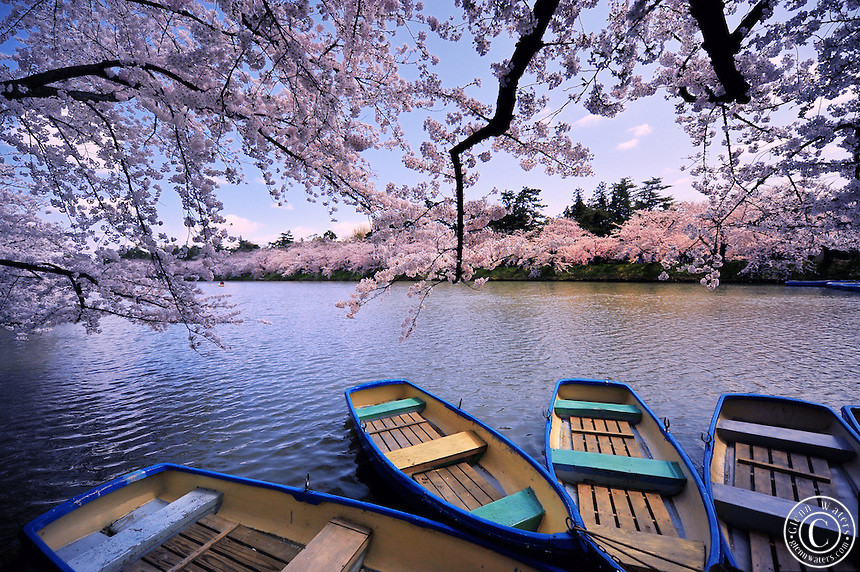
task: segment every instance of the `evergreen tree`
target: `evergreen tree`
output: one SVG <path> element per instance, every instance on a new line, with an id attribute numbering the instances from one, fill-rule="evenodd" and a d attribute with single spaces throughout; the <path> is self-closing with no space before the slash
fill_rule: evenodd
<path id="1" fill-rule="evenodd" d="M 622 224 L 629 219 L 632 213 L 631 198 L 631 192 L 637 187 L 628 176 L 622 179 L 617 183 L 613 183 L 612 188 L 610 202 L 607 210 L 609 213 L 612 221 L 619 225 Z"/>
<path id="2" fill-rule="evenodd" d="M 589 207 L 587 207 L 583 198 L 583 188 L 577 188 L 574 194 L 574 205 L 565 207 L 565 208 L 562 214 L 563 217 L 570 219 L 578 220 L 586 210 Z"/>
<path id="3" fill-rule="evenodd" d="M 510 233 L 518 231 L 531 231 L 537 229 L 545 223 L 545 216 L 539 211 L 547 205 L 540 202 L 539 195 L 542 190 L 525 187 L 518 193 L 506 190 L 501 193 L 502 204 L 508 212 L 503 218 L 490 222 L 490 227 L 499 232 Z"/>
<path id="4" fill-rule="evenodd" d="M 287 231 L 282 233 L 278 239 L 270 243 L 269 246 L 272 248 L 285 249 L 294 243 L 294 239 L 292 235 L 291 231 Z"/>
<path id="5" fill-rule="evenodd" d="M 648 210 L 652 211 L 659 210 L 665 210 L 671 207 L 674 202 L 672 197 L 662 195 L 660 192 L 671 187 L 670 185 L 663 185 L 660 177 L 655 177 L 643 182 L 641 188 L 634 193 L 634 210 Z"/>

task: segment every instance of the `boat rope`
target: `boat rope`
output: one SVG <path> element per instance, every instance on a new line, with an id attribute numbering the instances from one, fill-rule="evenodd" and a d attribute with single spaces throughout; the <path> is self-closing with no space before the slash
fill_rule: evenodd
<path id="1" fill-rule="evenodd" d="M 575 524 L 572 529 L 584 534 L 595 540 L 600 540 L 607 544 L 613 545 L 614 544 L 669 563 L 693 571 L 699 571 L 699 568 L 676 561 L 665 556 L 642 549 L 636 546 L 625 543 L 617 539 L 594 532 Z M 627 556 L 652 570 L 661 570 L 643 561 L 627 552 Z"/>

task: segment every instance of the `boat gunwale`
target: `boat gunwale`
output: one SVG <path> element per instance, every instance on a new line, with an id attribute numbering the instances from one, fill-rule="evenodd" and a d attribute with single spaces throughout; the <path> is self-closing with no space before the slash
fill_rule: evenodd
<path id="1" fill-rule="evenodd" d="M 62 558 L 39 537 L 38 532 L 48 525 L 73 512 L 80 507 L 134 483 L 166 471 L 181 472 L 230 482 L 251 487 L 268 489 L 287 494 L 299 502 L 313 506 L 329 503 L 370 512 L 414 525 L 420 528 L 448 535 L 458 540 L 474 544 L 484 549 L 493 551 L 535 569 L 558 570 L 546 562 L 535 560 L 531 557 L 473 534 L 427 518 L 388 507 L 318 491 L 306 490 L 288 485 L 280 484 L 172 463 L 159 463 L 115 478 L 72 497 L 35 518 L 24 526 L 23 531 L 29 542 L 57 568 L 63 571 L 75 572 Z"/>
<path id="2" fill-rule="evenodd" d="M 668 432 L 653 411 L 627 383 L 615 381 L 586 378 L 564 378 L 557 382 L 551 398 L 545 428 L 545 453 L 546 463 L 553 476 L 557 479 L 552 462 L 550 442 L 554 405 L 562 386 L 575 384 L 612 387 L 624 390 L 634 398 L 643 413 L 651 418 L 662 435 L 675 450 L 700 494 L 708 518 L 709 540 L 708 552 L 705 559 L 704 567 L 705 571 L 720 561 L 722 554 L 721 534 L 712 501 L 711 491 L 706 485 L 687 454 L 672 434 Z M 575 521 L 577 525 L 588 530 L 577 507 L 574 502 L 575 508 Z M 597 544 L 586 535 L 586 540 L 592 544 L 605 559 L 617 565 L 609 555 L 597 548 Z"/>
<path id="3" fill-rule="evenodd" d="M 361 384 L 348 388 L 345 393 L 350 415 L 363 446 L 369 447 L 378 462 L 394 478 L 407 488 L 406 492 L 421 499 L 422 504 L 429 504 L 448 518 L 481 531 L 476 534 L 487 535 L 487 530 L 496 530 L 499 534 L 489 535 L 502 541 L 512 541 L 522 545 L 528 542 L 524 548 L 556 548 L 575 551 L 582 549 L 582 536 L 570 530 L 553 533 L 538 533 L 503 525 L 470 513 L 432 494 L 414 480 L 394 466 L 378 446 L 370 438 L 359 420 L 355 405 L 352 400 L 352 395 L 357 392 L 387 385 L 406 385 L 438 402 L 452 413 L 476 424 L 514 452 L 538 473 L 558 496 L 569 517 L 573 520 L 576 509 L 566 493 L 548 471 L 533 458 L 506 437 L 483 422 L 441 398 L 407 380 L 401 379 L 386 379 Z"/>
<path id="4" fill-rule="evenodd" d="M 850 436 L 860 443 L 860 434 L 855 433 L 847 422 L 831 407 L 824 404 L 797 398 L 783 396 L 765 395 L 753 393 L 722 393 L 719 398 L 715 407 L 707 435 L 704 436 L 706 442 L 703 465 L 703 474 L 705 478 L 705 484 L 709 498 L 713 501 L 713 491 L 711 475 L 711 469 L 715 448 L 717 425 L 722 411 L 727 400 L 749 401 L 761 401 L 806 406 L 828 415 L 845 429 Z M 727 564 L 737 568 L 738 564 L 729 546 L 728 540 L 724 536 L 720 527 L 719 534 Z"/>
<path id="5" fill-rule="evenodd" d="M 855 404 L 851 405 L 846 405 L 841 408 L 842 417 L 846 423 L 853 432 L 856 437 L 860 440 L 860 421 L 857 416 L 860 412 L 860 404 Z M 853 413 L 857 410 L 857 414 Z"/>

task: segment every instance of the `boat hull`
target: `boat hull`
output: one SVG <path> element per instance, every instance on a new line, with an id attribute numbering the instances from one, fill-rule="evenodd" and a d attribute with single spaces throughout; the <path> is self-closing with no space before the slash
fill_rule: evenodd
<path id="1" fill-rule="evenodd" d="M 415 507 L 457 527 L 541 559 L 570 566 L 572 570 L 586 570 L 594 564 L 585 561 L 592 556 L 586 552 L 579 534 L 570 532 L 568 526 L 571 508 L 557 484 L 552 480 L 544 468 L 508 440 L 481 422 L 441 399 L 404 380 L 382 380 L 353 387 L 345 392 L 350 414 L 360 442 L 375 468 L 384 480 L 395 484 L 400 497 Z M 513 499 L 530 488 L 534 494 L 531 500 L 539 502 L 545 511 L 535 531 L 498 523 L 480 507 L 473 513 L 448 491 L 444 493 L 432 488 L 424 479 L 427 474 L 438 469 L 426 470 L 420 466 L 413 472 L 395 466 L 398 445 L 387 446 L 372 427 L 376 425 L 362 418 L 365 411 L 380 404 L 406 402 L 412 398 L 422 402 L 421 417 L 445 439 L 468 433 L 487 446 L 479 453 L 480 463 L 475 463 L 474 458 L 454 459 L 438 471 L 449 467 L 453 470 L 470 463 L 476 470 L 468 473 L 478 481 L 482 475 L 493 483 L 468 483 L 469 487 L 495 488 L 503 499 Z M 431 444 L 439 441 L 434 437 Z"/>
<path id="2" fill-rule="evenodd" d="M 820 404 L 789 398 L 748 394 L 724 394 L 719 400 L 710 425 L 704 463 L 705 484 L 715 505 L 728 563 L 742 569 L 794 569 L 801 565 L 790 553 L 784 539 L 786 519 L 797 503 L 813 497 L 825 496 L 838 500 L 846 506 L 854 522 L 858 522 L 856 492 L 860 483 L 860 442 L 843 420 L 830 408 Z"/>
<path id="3" fill-rule="evenodd" d="M 844 419 L 849 426 L 860 439 L 860 405 L 849 405 L 843 407 L 841 411 Z"/>
<path id="4" fill-rule="evenodd" d="M 222 495 L 217 512 L 205 517 L 235 523 L 246 538 L 262 538 L 265 546 L 259 550 L 268 550 L 268 543 L 278 542 L 278 548 L 293 546 L 292 558 L 301 558 L 317 536 L 331 521 L 354 523 L 356 528 L 371 531 L 362 566 L 376 570 L 426 569 L 431 570 L 547 570 L 549 566 L 513 555 L 504 549 L 432 521 L 397 511 L 345 498 L 171 464 L 159 464 L 113 480 L 73 498 L 30 522 L 23 531 L 31 549 L 42 556 L 42 560 L 61 570 L 72 570 L 73 557 L 61 556 L 76 541 L 98 532 L 137 508 L 152 502 L 173 503 L 195 490 L 216 491 Z M 210 553 L 206 555 L 208 565 L 224 559 L 224 555 Z M 239 563 L 231 561 L 220 570 L 242 570 Z"/>
<path id="5" fill-rule="evenodd" d="M 577 508 L 575 522 L 605 548 L 601 553 L 607 560 L 613 558 L 634 569 L 642 559 L 658 569 L 683 570 L 687 566 L 706 570 L 720 561 L 721 549 L 715 515 L 706 495 L 704 485 L 688 457 L 646 404 L 626 384 L 602 380 L 568 379 L 557 382 L 550 404 L 545 436 L 547 465 L 551 473 L 562 483 Z"/>

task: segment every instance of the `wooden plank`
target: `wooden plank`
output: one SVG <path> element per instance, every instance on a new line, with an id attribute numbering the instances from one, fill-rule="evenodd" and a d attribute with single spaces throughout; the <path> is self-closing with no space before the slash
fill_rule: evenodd
<path id="1" fill-rule="evenodd" d="M 734 476 L 734 486 L 750 490 L 754 490 L 753 466 L 738 464 L 735 459 Z M 736 450 L 736 457 L 742 455 L 753 457 L 752 446 L 744 443 L 737 443 L 735 448 Z"/>
<path id="2" fill-rule="evenodd" d="M 137 560 L 124 568 L 122 572 L 162 572 L 162 568 L 159 568 L 142 560 Z"/>
<path id="3" fill-rule="evenodd" d="M 627 450 L 628 456 L 635 457 L 645 457 L 638 443 L 635 439 L 625 439 L 624 444 Z"/>
<path id="4" fill-rule="evenodd" d="M 595 501 L 595 507 L 599 524 L 609 526 L 617 527 L 618 523 L 611 505 L 611 495 L 607 487 L 593 485 L 592 489 Z"/>
<path id="5" fill-rule="evenodd" d="M 399 444 L 389 432 L 388 429 L 382 421 L 371 421 L 367 423 L 369 427 L 373 427 L 376 432 L 375 434 L 371 435 L 371 438 L 383 452 L 388 452 L 400 448 Z"/>
<path id="6" fill-rule="evenodd" d="M 586 482 L 629 489 L 657 491 L 669 495 L 678 494 L 686 485 L 686 478 L 677 462 L 636 457 L 631 457 L 567 450 L 551 449 L 551 460 L 559 479 L 569 483 Z"/>
<path id="7" fill-rule="evenodd" d="M 556 399 L 554 406 L 554 410 L 559 416 L 568 417 L 584 417 L 606 419 L 613 419 L 622 420 L 634 423 L 641 421 L 642 414 L 638 407 L 632 405 L 586 401 L 560 399 Z"/>
<path id="8" fill-rule="evenodd" d="M 118 519 L 105 528 L 104 531 L 107 535 L 112 536 L 126 528 L 135 524 L 160 510 L 170 503 L 160 499 L 154 499 L 137 508 L 126 515 Z"/>
<path id="9" fill-rule="evenodd" d="M 596 436 L 598 443 L 598 452 L 606 454 L 616 454 L 613 447 L 610 439 L 607 434 L 605 421 L 601 419 L 594 420 Z"/>
<path id="10" fill-rule="evenodd" d="M 111 537 L 109 542 L 104 543 L 83 554 L 67 564 L 78 572 L 97 571 L 108 569 L 118 569 L 138 559 L 188 525 L 207 513 L 215 511 L 220 505 L 223 493 L 199 488 L 190 492 L 151 515 L 144 518 L 131 528 L 127 528 Z"/>
<path id="11" fill-rule="evenodd" d="M 649 509 L 647 502 L 643 493 L 639 491 L 627 491 L 633 511 L 639 530 L 643 532 L 653 533 L 658 534 L 658 529 Z"/>
<path id="12" fill-rule="evenodd" d="M 774 494 L 772 471 L 759 465 L 752 465 L 754 484 L 754 491 L 773 496 Z M 760 459 L 766 465 L 770 465 L 769 451 L 765 448 L 755 445 L 752 449 L 752 453 L 756 459 Z"/>
<path id="13" fill-rule="evenodd" d="M 636 531 L 636 522 L 625 490 L 617 488 L 610 488 L 610 492 L 613 503 L 614 509 L 620 528 L 631 531 Z"/>
<path id="14" fill-rule="evenodd" d="M 470 510 L 463 499 L 461 499 L 445 480 L 437 471 L 433 470 L 424 473 L 434 486 L 438 492 L 437 496 L 441 498 L 445 501 L 461 509 Z"/>
<path id="15" fill-rule="evenodd" d="M 368 421 L 403 413 L 416 411 L 420 412 L 424 409 L 425 403 L 421 400 L 417 398 L 407 398 L 405 399 L 395 400 L 378 404 L 355 408 L 359 421 Z"/>
<path id="16" fill-rule="evenodd" d="M 825 460 L 818 457 L 809 457 L 815 476 L 815 487 L 818 495 L 837 497 L 837 492 L 831 480 L 831 473 L 829 463 Z"/>
<path id="17" fill-rule="evenodd" d="M 410 440 L 401 429 L 398 428 L 395 421 L 390 418 L 384 418 L 379 420 L 388 430 L 387 435 L 394 440 L 397 449 L 408 447 L 414 444 Z"/>
<path id="18" fill-rule="evenodd" d="M 782 468 L 789 468 L 788 457 L 786 452 L 775 449 L 771 451 L 771 457 L 772 463 L 780 469 L 774 471 L 774 477 L 775 495 L 781 498 L 790 499 L 796 499 L 791 474 L 782 470 Z"/>
<path id="19" fill-rule="evenodd" d="M 545 513 L 545 511 L 532 488 L 528 487 L 522 490 L 470 511 L 474 515 L 502 525 L 529 531 L 536 531 Z"/>
<path id="20" fill-rule="evenodd" d="M 293 559 L 303 547 L 293 543 L 288 542 L 283 539 L 246 527 L 241 526 L 228 535 L 219 545 L 219 550 L 224 551 L 230 546 L 230 542 L 252 548 L 255 552 L 264 554 L 270 557 L 281 561 L 285 563 Z"/>
<path id="21" fill-rule="evenodd" d="M 480 483 L 475 481 L 467 472 L 463 470 L 463 466 L 470 467 L 465 463 L 459 463 L 439 470 L 449 472 L 452 478 L 457 480 L 459 483 L 471 497 L 475 499 L 479 506 L 486 504 L 497 499 L 485 492 Z M 491 486 L 484 481 L 484 484 L 489 487 Z"/>
<path id="22" fill-rule="evenodd" d="M 661 535 L 626 530 L 608 526 L 593 525 L 586 528 L 588 532 L 605 551 L 618 560 L 622 567 L 628 570 L 657 570 L 665 572 L 690 572 L 690 570 L 703 570 L 706 554 L 704 543 L 686 539 L 665 537 Z"/>
<path id="23" fill-rule="evenodd" d="M 585 430 L 582 418 L 576 417 L 570 417 L 571 443 L 570 450 L 587 451 L 588 449 L 585 440 L 585 434 L 589 432 L 589 430 Z"/>
<path id="24" fill-rule="evenodd" d="M 603 435 L 612 437 L 629 438 L 634 438 L 634 436 L 629 429 L 625 432 L 621 429 L 618 428 L 618 421 L 608 421 L 607 424 L 608 428 L 601 429 L 595 428 L 591 429 L 582 427 L 575 427 L 571 424 L 571 432 L 584 434 Z M 629 423 L 623 423 L 621 424 L 629 428 Z"/>
<path id="25" fill-rule="evenodd" d="M 815 455 L 836 462 L 849 462 L 857 455 L 853 448 L 843 438 L 833 435 L 785 428 L 733 420 L 723 419 L 718 423 L 717 430 L 720 437 L 727 441 L 741 442 L 789 451 Z"/>
<path id="26" fill-rule="evenodd" d="M 419 414 L 414 412 L 406 414 L 410 419 L 417 421 L 419 420 L 424 422 L 420 425 L 420 429 L 424 431 L 429 439 L 434 439 L 438 438 L 442 436 L 428 421 Z"/>
<path id="27" fill-rule="evenodd" d="M 753 531 L 749 531 L 750 549 L 750 554 L 752 566 L 752 572 L 775 572 L 771 541 L 770 537 L 764 534 Z"/>
<path id="28" fill-rule="evenodd" d="M 798 476 L 794 476 L 795 487 L 797 491 L 798 501 L 811 497 L 816 496 L 817 493 L 812 479 Z M 798 468 L 802 470 L 809 470 L 809 461 L 807 455 L 795 452 L 789 452 L 789 462 L 793 468 Z"/>
<path id="29" fill-rule="evenodd" d="M 337 518 L 331 520 L 284 569 L 284 572 L 313 571 L 321 572 L 355 570 L 359 568 L 369 545 L 372 530 Z"/>
<path id="30" fill-rule="evenodd" d="M 593 490 L 593 485 L 585 484 L 577 484 L 578 507 L 587 529 L 591 525 L 599 523 L 598 512 L 595 502 Z"/>
<path id="31" fill-rule="evenodd" d="M 776 558 L 776 562 L 775 562 L 777 569 L 781 571 L 796 570 L 800 564 L 791 554 L 782 536 L 773 537 L 773 545 Z"/>
<path id="32" fill-rule="evenodd" d="M 175 565 L 169 572 L 176 572 L 184 566 L 188 564 L 223 538 L 227 536 L 227 534 L 239 526 L 239 523 L 233 523 L 233 525 L 218 533 L 199 547 L 196 551 L 195 551 L 187 555 L 183 561 Z"/>
<path id="33" fill-rule="evenodd" d="M 228 556 L 223 547 L 222 540 L 209 550 L 201 554 L 193 561 L 189 563 L 182 569 L 183 571 L 196 569 L 206 572 L 223 570 L 233 572 L 245 572 L 274 571 L 281 570 L 285 564 L 272 560 L 265 556 L 255 553 L 251 548 L 234 546 L 233 553 L 241 552 L 244 557 L 241 562 Z"/>
<path id="34" fill-rule="evenodd" d="M 441 466 L 476 457 L 483 453 L 487 447 L 486 443 L 472 431 L 464 431 L 390 452 L 386 454 L 389 460 L 397 468 L 409 474 L 423 471 Z"/>
<path id="35" fill-rule="evenodd" d="M 811 472 L 795 468 L 785 467 L 775 464 L 755 459 L 751 459 L 744 456 L 737 457 L 737 462 L 750 465 L 754 467 L 763 468 L 772 471 L 784 473 L 790 475 L 794 475 L 810 479 L 813 479 L 828 483 L 829 483 L 831 478 L 817 475 Z"/>
<path id="36" fill-rule="evenodd" d="M 400 423 L 396 426 L 400 428 L 405 428 L 421 424 L 427 421 L 421 420 L 417 421 L 412 421 L 405 423 Z M 367 430 L 368 435 L 371 435 L 388 430 L 388 428 L 384 428 L 382 429 L 371 429 Z"/>
<path id="37" fill-rule="evenodd" d="M 472 510 L 489 503 L 480 502 L 464 485 L 457 477 L 451 469 L 451 467 L 444 467 L 436 470 L 437 474 L 441 476 L 445 482 L 463 503 L 467 510 Z"/>
<path id="38" fill-rule="evenodd" d="M 491 499 L 491 501 L 497 500 L 505 496 L 503 491 L 499 489 L 488 481 L 483 475 L 479 473 L 477 469 L 466 463 L 459 463 L 452 466 L 464 473 L 479 489 Z"/>
<path id="39" fill-rule="evenodd" d="M 673 523 L 662 497 L 658 494 L 650 492 L 642 493 L 648 504 L 651 514 L 653 515 L 655 524 L 657 525 L 659 534 L 666 536 L 679 537 L 678 531 Z"/>
<path id="40" fill-rule="evenodd" d="M 160 570 L 166 570 L 182 560 L 182 556 L 176 554 L 162 545 L 152 550 L 144 556 L 142 558 L 143 561 L 156 567 Z"/>

